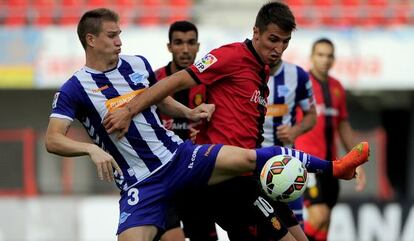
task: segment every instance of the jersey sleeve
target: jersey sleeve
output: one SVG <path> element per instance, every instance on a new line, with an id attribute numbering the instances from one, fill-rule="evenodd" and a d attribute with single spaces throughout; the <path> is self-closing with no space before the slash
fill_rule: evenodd
<path id="1" fill-rule="evenodd" d="M 338 88 L 341 94 L 340 96 L 341 96 L 339 104 L 339 116 L 338 116 L 340 121 L 348 119 L 348 113 L 346 103 L 346 94 L 345 90 L 342 85 L 338 82 Z"/>
<path id="2" fill-rule="evenodd" d="M 149 85 L 150 86 L 154 85 L 157 81 L 156 75 L 155 74 L 150 64 L 146 58 L 140 55 L 137 56 L 140 58 L 141 58 L 145 65 L 145 67 L 148 73 L 148 77 Z"/>
<path id="3" fill-rule="evenodd" d="M 52 112 L 50 116 L 51 117 L 65 119 L 69 119 L 67 120 L 73 121 L 76 115 L 77 103 L 74 93 L 76 93 L 76 90 L 72 82 L 68 81 L 63 85 L 59 91 L 55 93 L 52 105 Z"/>
<path id="4" fill-rule="evenodd" d="M 301 67 L 297 66 L 298 80 L 298 91 L 297 96 L 300 108 L 304 111 L 308 111 L 310 108 L 314 103 L 314 99 L 312 87 L 312 83 L 307 72 L 302 69 Z"/>
<path id="5" fill-rule="evenodd" d="M 197 83 L 202 84 L 209 85 L 227 76 L 230 72 L 235 63 L 235 59 L 237 59 L 232 53 L 233 48 L 228 46 L 224 46 L 217 49 L 214 49 L 192 65 L 186 69 L 187 71 Z"/>

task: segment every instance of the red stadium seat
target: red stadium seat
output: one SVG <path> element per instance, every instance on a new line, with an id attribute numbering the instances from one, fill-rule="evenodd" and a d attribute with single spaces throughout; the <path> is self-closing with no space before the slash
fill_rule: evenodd
<path id="1" fill-rule="evenodd" d="M 305 5 L 306 1 L 307 0 L 288 0 L 284 1 L 287 5 L 292 6 L 301 6 Z"/>
<path id="2" fill-rule="evenodd" d="M 334 5 L 334 1 L 332 0 L 314 0 L 312 4 L 315 6 L 330 6 Z"/>
<path id="3" fill-rule="evenodd" d="M 35 13 L 34 18 L 34 24 L 37 26 L 46 26 L 52 24 L 53 24 L 53 22 L 56 10 L 56 4 L 55 0 L 33 0 L 32 5 L 33 3 L 33 8 Z"/>
<path id="4" fill-rule="evenodd" d="M 307 26 L 309 25 L 311 21 L 310 22 L 311 19 L 308 15 L 309 11 L 306 9 L 308 8 L 306 0 L 285 0 L 287 1 L 283 1 L 291 8 L 292 11 L 295 16 L 296 22 L 298 26 L 298 27 Z"/>
<path id="5" fill-rule="evenodd" d="M 27 24 L 28 19 L 27 18 L 29 10 L 29 4 L 28 0 L 7 0 L 5 1 L 5 5 L 7 8 L 7 15 L 4 21 L 6 25 L 13 26 L 18 26 Z"/>
<path id="6" fill-rule="evenodd" d="M 361 1 L 357 0 L 340 0 L 339 5 L 340 3 L 339 20 L 337 24 L 340 26 L 350 27 L 357 26 L 360 24 L 360 20 L 361 16 L 360 14 L 361 6 Z"/>
<path id="7" fill-rule="evenodd" d="M 60 14 L 59 23 L 63 25 L 75 25 L 78 23 L 80 16 L 82 13 L 84 7 L 83 2 L 83 0 L 61 0 L 60 9 Z"/>
<path id="8" fill-rule="evenodd" d="M 133 19 L 134 19 L 137 11 L 135 8 L 137 7 L 136 5 L 136 1 L 134 0 L 117 0 L 116 2 L 116 6 L 118 10 L 118 12 L 121 17 L 121 19 L 120 20 L 122 25 L 124 26 L 130 23 L 132 18 Z"/>
<path id="9" fill-rule="evenodd" d="M 111 1 L 109 0 L 86 0 L 85 4 L 88 10 L 91 9 L 105 7 L 110 7 L 111 3 Z"/>
<path id="10" fill-rule="evenodd" d="M 138 15 L 137 22 L 139 25 L 156 25 L 161 23 L 161 9 L 163 6 L 163 2 L 160 0 L 141 0 L 140 2 L 142 7 L 141 6 L 138 10 L 137 8 Z"/>
<path id="11" fill-rule="evenodd" d="M 335 21 L 337 17 L 338 14 L 336 12 L 337 9 L 335 9 L 333 0 L 314 0 L 312 4 L 312 5 L 315 9 L 314 13 L 317 15 L 317 19 L 320 24 L 327 25 L 335 25 Z"/>
<path id="12" fill-rule="evenodd" d="M 169 16 L 168 21 L 169 24 L 175 21 L 184 20 L 189 20 L 191 16 L 190 13 L 192 4 L 191 0 L 170 0 L 170 8 L 173 10 L 169 11 L 171 15 Z"/>
<path id="13" fill-rule="evenodd" d="M 392 17 L 387 20 L 387 25 L 393 26 L 410 25 L 413 23 L 411 22 L 410 24 L 410 13 L 412 10 L 414 6 L 410 4 L 412 4 L 410 0 L 402 0 L 395 4 L 391 6 L 390 6 L 392 10 Z"/>
<path id="14" fill-rule="evenodd" d="M 386 0 L 366 0 L 367 10 L 365 13 L 366 14 L 363 18 L 361 22 L 361 24 L 365 27 L 374 27 L 381 26 L 385 25 L 386 19 L 387 18 L 386 14 L 390 14 L 387 8 L 388 6 L 388 1 Z"/>

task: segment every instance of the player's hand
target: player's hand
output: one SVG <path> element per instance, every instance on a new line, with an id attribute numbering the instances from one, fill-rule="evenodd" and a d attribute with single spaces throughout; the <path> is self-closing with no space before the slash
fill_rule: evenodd
<path id="1" fill-rule="evenodd" d="M 88 147 L 88 152 L 90 157 L 95 164 L 97 168 L 97 170 L 98 176 L 100 180 L 105 180 L 109 182 L 113 181 L 114 180 L 113 171 L 113 167 L 117 172 L 118 174 L 123 175 L 121 170 L 120 168 L 114 159 L 110 154 L 106 152 L 96 145 L 92 144 Z"/>
<path id="2" fill-rule="evenodd" d="M 190 139 L 193 143 L 195 143 L 196 137 L 197 135 L 200 131 L 192 127 L 190 127 L 189 131 L 190 131 L 189 135 Z"/>
<path id="3" fill-rule="evenodd" d="M 363 191 L 365 189 L 366 185 L 366 174 L 364 168 L 362 166 L 358 166 L 356 169 L 356 181 L 355 190 L 359 192 Z"/>
<path id="4" fill-rule="evenodd" d="M 213 104 L 207 104 L 203 103 L 190 111 L 187 115 L 186 118 L 196 122 L 202 119 L 207 119 L 207 121 L 210 121 L 212 115 L 215 110 L 215 105 Z"/>
<path id="5" fill-rule="evenodd" d="M 276 135 L 279 140 L 285 145 L 290 145 L 294 143 L 296 137 L 294 133 L 294 129 L 289 125 L 281 125 L 277 127 L 276 131 Z"/>
<path id="6" fill-rule="evenodd" d="M 108 113 L 103 120 L 103 124 L 108 133 L 111 134 L 117 131 L 119 131 L 117 138 L 120 139 L 128 132 L 129 126 L 133 117 L 127 107 L 122 107 Z"/>

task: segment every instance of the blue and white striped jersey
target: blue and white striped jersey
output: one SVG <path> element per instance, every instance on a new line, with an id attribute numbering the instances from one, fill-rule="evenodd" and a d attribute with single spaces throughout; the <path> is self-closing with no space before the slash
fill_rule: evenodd
<path id="1" fill-rule="evenodd" d="M 298 107 L 305 111 L 309 110 L 312 103 L 314 101 L 311 82 L 307 73 L 299 66 L 285 62 L 284 61 L 274 75 L 270 75 L 268 83 L 269 91 L 269 95 L 267 101 L 267 111 L 265 119 L 263 137 L 264 135 L 264 140 L 261 146 L 284 145 L 277 139 L 276 132 L 276 128 L 280 125 L 285 124 L 293 126 L 296 122 L 296 107 Z"/>
<path id="2" fill-rule="evenodd" d="M 130 124 L 129 131 L 121 140 L 117 140 L 116 133 L 109 135 L 102 124 L 103 119 L 110 110 L 122 106 L 150 86 L 156 83 L 155 76 L 147 60 L 141 56 L 123 56 L 119 59 L 117 67 L 104 73 L 85 67 L 75 73 L 61 88 L 55 95 L 51 117 L 56 118 L 64 118 L 72 121 L 76 118 L 83 124 L 94 143 L 110 153 L 118 163 L 123 172 L 124 177 L 115 173 L 117 186 L 124 191 L 153 174 L 171 160 L 174 154 L 182 140 L 171 131 L 166 130 L 160 121 L 156 112 L 156 106 L 152 106 L 134 117 Z"/>

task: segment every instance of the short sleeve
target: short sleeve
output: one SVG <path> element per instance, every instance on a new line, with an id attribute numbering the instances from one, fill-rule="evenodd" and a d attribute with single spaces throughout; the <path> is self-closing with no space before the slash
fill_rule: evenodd
<path id="1" fill-rule="evenodd" d="M 150 64 L 146 58 L 140 55 L 137 56 L 144 62 L 146 70 L 147 70 L 148 74 L 148 78 L 149 84 L 150 86 L 154 85 L 157 81 L 156 75 L 155 74 Z"/>
<path id="2" fill-rule="evenodd" d="M 302 69 L 301 67 L 297 66 L 298 80 L 298 87 L 297 100 L 302 110 L 306 111 L 310 109 L 311 105 L 314 104 L 314 99 L 312 87 L 312 83 L 307 72 Z"/>
<path id="3" fill-rule="evenodd" d="M 71 121 L 75 118 L 77 105 L 75 99 L 74 93 L 76 93 L 75 89 L 73 87 L 70 82 L 66 82 L 59 91 L 55 93 L 54 98 L 52 104 L 52 112 L 50 116 L 50 117 L 67 119 Z"/>
<path id="4" fill-rule="evenodd" d="M 218 80 L 222 79 L 230 74 L 235 63 L 236 55 L 235 57 L 233 53 L 235 48 L 230 46 L 224 46 L 213 50 L 197 61 L 191 66 L 186 69 L 187 71 L 197 83 L 201 84 L 210 85 Z"/>

